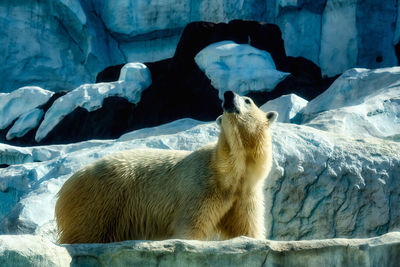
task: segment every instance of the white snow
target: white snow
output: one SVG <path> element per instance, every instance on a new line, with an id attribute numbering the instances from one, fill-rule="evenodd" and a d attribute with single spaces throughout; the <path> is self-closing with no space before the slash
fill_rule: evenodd
<path id="1" fill-rule="evenodd" d="M 23 114 L 19 117 L 12 127 L 7 133 L 6 138 L 8 140 L 10 140 L 16 137 L 21 137 L 23 136 L 32 129 L 34 129 L 39 123 L 44 113 L 42 109 L 34 108 L 36 109 L 34 109 Z"/>
<path id="2" fill-rule="evenodd" d="M 219 96 L 222 100 L 224 92 L 230 90 L 235 92 L 241 96 L 252 91 L 272 91 L 278 83 L 285 79 L 290 74 L 283 72 L 277 71 L 275 64 L 271 56 L 268 52 L 258 49 L 246 44 L 238 44 L 232 41 L 224 41 L 209 45 L 198 53 L 195 58 L 196 63 L 211 81 L 212 85 L 219 90 Z"/>
<path id="3" fill-rule="evenodd" d="M 277 121 L 280 122 L 284 122 L 289 123 L 292 118 L 293 118 L 307 105 L 308 101 L 294 94 L 290 94 L 286 95 L 283 95 L 275 99 L 271 100 L 264 104 L 259 108 L 266 112 L 273 110 L 277 111 L 279 115 Z"/>
<path id="4" fill-rule="evenodd" d="M 0 129 L 4 129 L 10 125 L 13 121 L 23 114 L 27 112 L 31 111 L 37 107 L 42 105 L 46 103 L 54 93 L 50 91 L 34 86 L 26 86 L 18 89 L 10 93 L 0 93 Z"/>
<path id="5" fill-rule="evenodd" d="M 138 63 L 132 63 L 123 67 L 119 81 L 109 83 L 87 84 L 81 86 L 64 95 L 56 100 L 46 113 L 43 121 L 36 132 L 35 140 L 39 142 L 66 116 L 76 108 L 79 107 L 85 108 L 88 112 L 101 108 L 105 98 L 112 96 L 117 96 L 126 98 L 131 103 L 137 104 L 140 100 L 142 92 L 151 84 L 151 75 L 149 70 L 144 64 Z"/>

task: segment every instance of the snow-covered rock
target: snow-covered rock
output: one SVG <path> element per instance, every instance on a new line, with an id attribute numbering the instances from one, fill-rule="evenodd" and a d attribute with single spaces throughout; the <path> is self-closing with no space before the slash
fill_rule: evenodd
<path id="1" fill-rule="evenodd" d="M 219 96 L 222 100 L 224 92 L 230 90 L 235 92 L 240 95 L 246 94 L 252 91 L 272 91 L 276 86 L 280 82 L 290 74 L 288 73 L 277 71 L 275 64 L 271 56 L 268 52 L 258 49 L 246 44 L 238 44 L 232 41 L 224 41 L 209 45 L 196 55 L 195 60 L 199 67 L 207 76 L 211 80 L 211 84 L 219 91 Z"/>
<path id="2" fill-rule="evenodd" d="M 348 136 L 325 132 L 306 126 L 278 123 L 272 128 L 274 165 L 272 172 L 265 185 L 266 191 L 266 221 L 267 237 L 278 240 L 341 237 L 368 237 L 400 229 L 400 181 L 398 171 L 400 167 L 400 143 L 372 138 L 361 140 Z M 204 123 L 191 120 L 183 120 L 153 129 L 144 129 L 125 135 L 119 140 L 90 141 L 70 145 L 22 148 L 5 145 L 0 145 L 0 164 L 11 165 L 0 170 L 0 204 L 0 232 L 5 233 L 33 233 L 47 237 L 53 240 L 55 232 L 54 217 L 55 194 L 67 178 L 80 168 L 99 158 L 116 151 L 137 148 L 153 148 L 193 150 L 203 145 L 217 140 L 219 129 L 215 123 Z"/>
<path id="3" fill-rule="evenodd" d="M 273 100 L 269 101 L 260 107 L 264 112 L 270 111 L 272 110 L 277 111 L 279 115 L 277 121 L 280 122 L 284 122 L 289 123 L 292 118 L 293 118 L 307 105 L 308 101 L 294 94 L 290 94 L 288 95 L 284 95 Z"/>
<path id="4" fill-rule="evenodd" d="M 124 66 L 119 81 L 109 83 L 87 84 L 81 86 L 58 98 L 49 109 L 46 113 L 44 119 L 40 125 L 36 133 L 35 140 L 39 142 L 67 115 L 73 111 L 76 107 L 81 107 L 90 112 L 102 107 L 103 101 L 106 98 L 112 96 L 119 96 L 125 98 L 131 103 L 136 104 L 140 101 L 141 95 L 146 88 L 151 85 L 151 75 L 149 69 L 144 64 L 138 63 L 129 63 Z"/>
<path id="5" fill-rule="evenodd" d="M 353 69 L 349 70 L 342 75 L 333 83 L 331 87 L 322 94 L 308 103 L 306 107 L 302 110 L 302 123 L 320 129 L 338 133 L 350 134 L 355 137 L 366 137 L 371 136 L 398 140 L 400 136 L 400 67 L 399 67 L 372 70 L 366 69 Z"/>
<path id="6" fill-rule="evenodd" d="M 242 237 L 224 241 L 214 241 L 202 242 L 191 240 L 140 241 L 129 241 L 106 244 L 88 244 L 58 245 L 50 242 L 46 239 L 30 235 L 11 236 L 7 235 L 0 236 L 0 265 L 9 266 L 134 266 L 247 266 L 308 266 L 312 267 L 327 266 L 395 266 L 400 260 L 399 252 L 400 246 L 400 232 L 394 232 L 383 236 L 367 239 L 330 239 L 306 241 L 282 241 L 258 240 Z"/>
<path id="7" fill-rule="evenodd" d="M 147 67 L 147 66 L 142 63 L 134 62 L 130 63 L 128 63 L 123 66 L 121 70 L 119 80 L 121 81 L 132 82 L 143 83 L 143 87 L 146 88 L 150 86 L 152 81 L 151 76 L 150 70 Z"/>
<path id="8" fill-rule="evenodd" d="M 53 92 L 34 86 L 26 86 L 28 87 L 23 87 L 10 93 L 0 93 L 0 129 L 4 129 L 10 125 L 13 121 L 22 115 L 33 110 L 33 109 L 46 103 L 50 98 L 53 94 Z"/>
<path id="9" fill-rule="evenodd" d="M 21 137 L 31 130 L 37 127 L 44 113 L 42 109 L 35 108 L 35 109 L 29 111 L 21 115 L 17 120 L 9 131 L 8 131 L 6 136 L 7 140 L 11 140 L 15 137 Z"/>

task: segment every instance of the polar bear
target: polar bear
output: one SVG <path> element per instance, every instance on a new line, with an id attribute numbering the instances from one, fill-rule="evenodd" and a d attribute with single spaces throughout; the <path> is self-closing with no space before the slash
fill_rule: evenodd
<path id="1" fill-rule="evenodd" d="M 224 113 L 216 120 L 221 129 L 217 143 L 207 145 L 193 152 L 149 149 L 122 151 L 103 158 L 85 167 L 74 174 L 59 190 L 55 211 L 60 243 L 103 243 L 135 239 L 158 240 L 172 238 L 207 240 L 213 239 L 216 235 L 223 239 L 227 239 L 242 235 L 260 239 L 265 238 L 263 197 L 263 182 L 271 168 L 272 162 L 271 139 L 269 129 L 271 125 L 277 118 L 278 114 L 273 111 L 265 113 L 258 108 L 250 98 L 237 95 L 228 90 L 224 95 L 223 107 Z"/>

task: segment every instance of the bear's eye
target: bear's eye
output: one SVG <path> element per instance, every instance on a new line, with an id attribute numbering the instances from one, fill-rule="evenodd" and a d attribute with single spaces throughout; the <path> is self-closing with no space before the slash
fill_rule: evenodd
<path id="1" fill-rule="evenodd" d="M 245 103 L 247 104 L 251 104 L 250 100 L 249 99 L 245 99 Z"/>

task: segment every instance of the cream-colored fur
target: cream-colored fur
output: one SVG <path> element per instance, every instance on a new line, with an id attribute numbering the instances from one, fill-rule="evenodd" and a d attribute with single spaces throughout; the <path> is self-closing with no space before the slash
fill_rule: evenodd
<path id="1" fill-rule="evenodd" d="M 217 144 L 211 144 L 192 152 L 150 149 L 119 152 L 99 160 L 75 173 L 61 188 L 55 211 L 59 234 L 59 243 L 79 243 L 110 242 L 134 239 L 147 239 L 156 240 L 170 238 L 178 238 L 203 240 L 210 239 L 218 232 L 222 238 L 230 238 L 242 235 L 257 238 L 265 238 L 263 195 L 263 182 L 271 167 L 271 141 L 268 127 L 276 118 L 277 114 L 273 112 L 265 114 L 250 100 L 250 104 L 244 102 L 247 98 L 235 95 L 235 102 L 241 113 L 224 112 L 218 121 L 221 126 L 221 131 Z"/>

